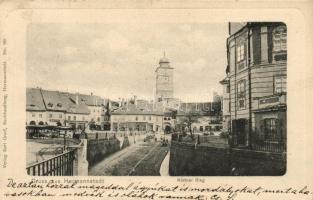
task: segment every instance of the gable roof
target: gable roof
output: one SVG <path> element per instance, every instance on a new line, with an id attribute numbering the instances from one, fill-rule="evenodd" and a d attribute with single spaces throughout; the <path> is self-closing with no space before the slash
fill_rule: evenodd
<path id="1" fill-rule="evenodd" d="M 61 96 L 66 106 L 66 112 L 70 113 L 85 114 L 89 114 L 90 112 L 90 111 L 87 106 L 83 101 L 78 98 L 73 98 L 75 97 L 74 95 L 70 93 L 64 93 L 66 92 L 62 93 L 61 92 Z M 78 103 L 77 101 L 78 99 Z"/>
<path id="2" fill-rule="evenodd" d="M 44 111 L 46 110 L 41 93 L 40 89 L 38 88 L 27 88 L 26 91 L 26 110 L 31 111 Z"/>
<path id="3" fill-rule="evenodd" d="M 101 97 L 94 95 L 88 95 L 82 94 L 78 94 L 79 97 L 81 101 L 83 101 L 86 105 L 91 106 L 104 106 L 105 102 L 104 104 L 104 99 L 101 98 Z"/>
<path id="4" fill-rule="evenodd" d="M 59 91 L 55 91 L 41 90 L 42 95 L 43 99 L 45 105 L 47 110 L 52 111 L 66 111 L 67 109 L 67 102 L 65 102 L 63 97 L 62 97 L 60 92 Z"/>
<path id="5" fill-rule="evenodd" d="M 26 91 L 27 101 L 26 106 L 26 110 L 33 111 L 48 111 L 63 112 L 81 114 L 89 114 L 90 112 L 87 105 L 86 104 L 79 96 L 72 93 L 55 91 L 44 90 L 39 88 L 27 88 Z M 75 97 L 77 96 L 78 98 Z"/>

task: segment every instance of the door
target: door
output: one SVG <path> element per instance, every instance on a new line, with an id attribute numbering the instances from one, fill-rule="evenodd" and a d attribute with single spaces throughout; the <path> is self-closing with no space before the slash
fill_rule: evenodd
<path id="1" fill-rule="evenodd" d="M 245 145 L 246 143 L 246 132 L 247 120 L 245 119 L 236 119 L 238 120 L 233 120 L 232 126 L 233 134 L 237 144 L 240 145 Z"/>

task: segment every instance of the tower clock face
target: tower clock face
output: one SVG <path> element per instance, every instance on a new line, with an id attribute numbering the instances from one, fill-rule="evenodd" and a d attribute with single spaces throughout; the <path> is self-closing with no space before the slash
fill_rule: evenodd
<path id="1" fill-rule="evenodd" d="M 168 83 L 169 81 L 169 77 L 167 76 L 158 76 L 159 83 Z"/>
<path id="2" fill-rule="evenodd" d="M 163 78 L 163 82 L 168 82 L 169 78 L 168 76 L 164 76 Z"/>

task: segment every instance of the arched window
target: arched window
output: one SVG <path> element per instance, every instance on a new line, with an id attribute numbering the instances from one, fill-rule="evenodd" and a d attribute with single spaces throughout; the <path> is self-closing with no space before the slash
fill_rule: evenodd
<path id="1" fill-rule="evenodd" d="M 37 124 L 42 125 L 44 125 L 44 123 L 45 122 L 41 121 Z"/>
<path id="2" fill-rule="evenodd" d="M 36 122 L 34 121 L 30 121 L 30 123 L 28 124 L 32 125 L 36 125 Z"/>

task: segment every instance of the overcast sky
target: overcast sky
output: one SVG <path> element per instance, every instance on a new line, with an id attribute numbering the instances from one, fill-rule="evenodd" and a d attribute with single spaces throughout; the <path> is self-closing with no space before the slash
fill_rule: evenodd
<path id="1" fill-rule="evenodd" d="M 168 23 L 166 24 L 32 24 L 28 26 L 27 47 L 27 87 L 41 87 L 45 89 L 84 93 L 88 94 L 92 92 L 101 96 L 113 99 L 129 97 L 133 95 L 146 99 L 154 99 L 155 77 L 155 70 L 164 51 L 174 69 L 174 96 L 188 102 L 195 101 L 211 101 L 213 89 L 221 94 L 222 86 L 218 83 L 225 77 L 226 59 L 226 39 L 228 35 L 228 23 L 210 24 L 180 24 Z"/>

